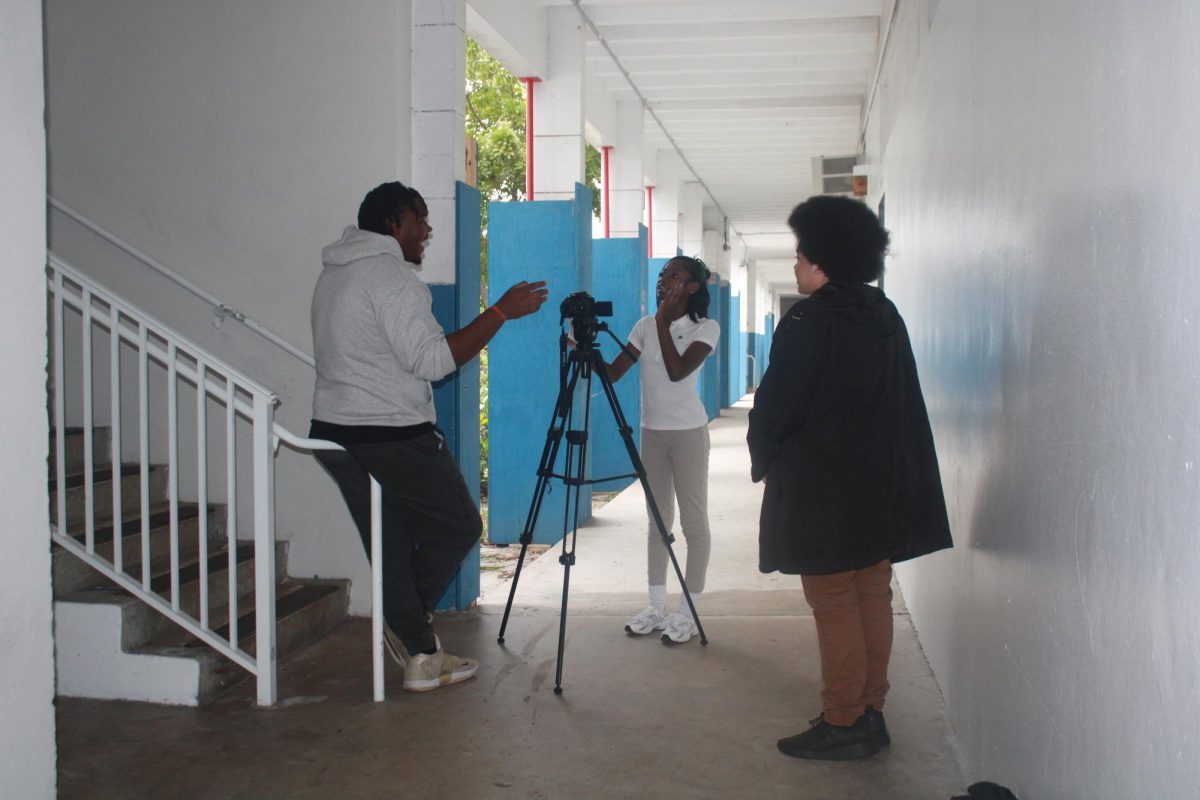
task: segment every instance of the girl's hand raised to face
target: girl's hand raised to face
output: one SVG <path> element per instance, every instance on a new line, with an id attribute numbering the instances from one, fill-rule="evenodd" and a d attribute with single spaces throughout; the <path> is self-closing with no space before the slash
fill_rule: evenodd
<path id="1" fill-rule="evenodd" d="M 680 305 L 686 305 L 686 296 L 685 285 L 676 285 L 664 289 L 662 299 L 656 312 L 656 317 L 669 323 L 675 319 Z"/>

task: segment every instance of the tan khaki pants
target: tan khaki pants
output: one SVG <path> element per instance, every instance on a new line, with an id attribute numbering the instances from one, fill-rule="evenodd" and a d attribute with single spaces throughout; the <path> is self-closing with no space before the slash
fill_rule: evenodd
<path id="1" fill-rule="evenodd" d="M 885 560 L 865 569 L 818 576 L 801 576 L 805 599 L 813 610 L 820 652 L 823 687 L 822 704 L 826 720 L 833 725 L 850 726 L 862 715 L 867 704 L 881 710 L 889 685 L 887 674 L 893 636 L 891 564 Z"/>
<path id="2" fill-rule="evenodd" d="M 707 426 L 686 430 L 641 430 L 641 456 L 647 475 L 647 480 L 668 533 L 674 523 L 675 505 L 678 501 L 680 522 L 687 549 L 685 578 L 689 591 L 694 593 L 703 592 L 711 546 L 707 509 L 707 490 L 710 441 Z M 647 507 L 649 525 L 648 548 L 648 582 L 650 586 L 665 585 L 668 555 L 652 516 Z"/>

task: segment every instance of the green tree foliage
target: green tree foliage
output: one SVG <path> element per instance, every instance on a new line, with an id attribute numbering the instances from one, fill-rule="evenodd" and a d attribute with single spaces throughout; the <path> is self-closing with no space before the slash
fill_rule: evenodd
<path id="1" fill-rule="evenodd" d="M 484 50 L 473 39 L 467 38 L 466 132 L 478 142 L 477 171 L 477 187 L 483 196 L 486 231 L 486 202 L 525 199 L 525 95 L 522 83 Z"/>
<path id="2" fill-rule="evenodd" d="M 483 197 L 482 221 L 484 234 L 481 246 L 481 268 L 483 297 L 487 297 L 488 278 L 487 259 L 487 202 L 525 200 L 526 160 L 525 88 L 523 84 L 472 39 L 467 38 L 466 131 L 478 144 L 476 185 Z M 481 371 L 480 424 L 482 491 L 486 497 L 488 481 L 488 359 L 486 350 L 480 355 Z M 585 181 L 593 193 L 593 216 L 600 213 L 599 183 L 601 167 L 599 151 L 588 144 L 585 160 Z"/>
<path id="3" fill-rule="evenodd" d="M 467 39 L 466 131 L 478 144 L 477 169 L 477 186 L 484 199 L 484 227 L 486 231 L 486 201 L 524 200 L 525 196 L 525 93 L 523 84 L 472 39 Z M 585 159 L 585 184 L 593 191 L 593 215 L 600 214 L 600 152 L 588 144 Z"/>

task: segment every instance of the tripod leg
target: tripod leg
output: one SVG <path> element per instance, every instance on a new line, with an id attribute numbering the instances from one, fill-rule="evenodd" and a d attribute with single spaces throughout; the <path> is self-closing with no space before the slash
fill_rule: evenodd
<path id="1" fill-rule="evenodd" d="M 645 493 L 647 504 L 661 539 L 666 549 L 693 618 L 696 623 L 702 645 L 707 645 L 708 641 L 681 569 L 672 547 L 673 538 L 667 531 L 646 476 L 645 468 L 632 437 L 632 431 L 624 415 L 612 384 L 601 362 L 595 370 L 599 375 L 601 384 L 632 464 Z"/>
<path id="2" fill-rule="evenodd" d="M 562 682 L 563 662 L 565 649 L 565 636 L 570 574 L 571 567 L 574 562 L 574 551 L 570 555 L 562 557 L 564 572 L 561 606 L 554 693 L 559 696 L 563 691 L 561 684 Z"/>
<path id="3" fill-rule="evenodd" d="M 590 417 L 591 375 L 590 362 L 585 362 L 581 365 L 585 378 L 584 422 L 581 431 L 567 430 L 568 445 L 564 472 L 567 491 L 565 500 L 564 521 L 563 552 L 559 559 L 564 568 L 564 572 L 556 666 L 555 695 L 562 695 L 562 681 L 570 574 L 571 568 L 575 563 L 575 553 L 579 522 L 579 511 L 582 489 L 586 482 L 586 461 Z M 570 550 L 567 550 L 567 526 L 571 523 Z M 572 512 L 571 493 L 573 487 L 574 493 L 573 519 L 569 516 Z"/>
<path id="4" fill-rule="evenodd" d="M 528 547 L 531 543 L 543 500 L 549 486 L 549 482 L 572 404 L 563 400 L 572 396 L 578 377 L 578 367 L 572 369 L 569 378 L 564 382 L 552 417 L 538 470 L 538 477 L 524 529 L 520 539 L 522 547 L 517 562 L 497 639 L 498 643 L 504 644 L 507 626 Z"/>

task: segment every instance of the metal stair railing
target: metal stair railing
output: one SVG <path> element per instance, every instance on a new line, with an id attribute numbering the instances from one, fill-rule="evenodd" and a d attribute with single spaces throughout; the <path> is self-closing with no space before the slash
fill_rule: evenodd
<path id="1" fill-rule="evenodd" d="M 258 704 L 273 705 L 277 699 L 276 665 L 274 456 L 281 440 L 299 450 L 343 449 L 332 442 L 301 438 L 273 420 L 278 396 L 94 281 L 51 253 L 47 265 L 51 321 L 55 462 L 56 522 L 50 527 L 53 541 L 256 677 Z M 229 574 L 227 636 L 218 635 L 209 616 L 207 530 L 209 451 L 209 402 L 223 408 Z M 179 480 L 179 382 L 195 387 L 196 496 L 199 507 L 199 615 L 187 614 L 180 603 Z M 150 390 L 152 365 L 165 374 L 170 566 L 170 588 L 166 598 L 151 589 L 150 514 Z M 238 419 L 250 424 L 252 460 L 255 626 L 255 654 L 239 645 L 237 567 Z M 136 359 L 138 496 L 140 501 L 140 577 L 126 572 L 122 541 L 122 388 L 128 388 L 122 360 Z M 112 558 L 106 558 L 96 550 L 95 487 L 95 343 L 97 331 L 107 342 L 112 489 Z M 79 399 L 83 433 L 83 543 L 68 533 L 66 459 L 67 315 L 78 314 L 78 363 Z M 382 590 L 381 488 L 371 479 L 372 652 L 374 700 L 384 700 Z"/>
<path id="2" fill-rule="evenodd" d="M 256 677 L 258 703 L 272 706 L 277 698 L 275 593 L 273 415 L 278 396 L 112 294 L 52 254 L 48 258 L 52 348 L 56 515 L 51 530 L 53 541 Z M 228 567 L 228 636 L 218 635 L 209 616 L 208 502 L 209 492 L 208 404 L 211 399 L 224 408 L 225 428 Z M 197 540 L 199 553 L 198 616 L 189 615 L 181 606 L 179 395 L 180 383 L 195 386 L 196 491 L 199 516 Z M 152 565 L 150 523 L 150 384 L 166 370 L 167 470 L 170 587 L 165 596 L 151 589 Z M 255 655 L 240 645 L 236 551 L 238 538 L 237 499 L 238 494 L 237 439 L 239 416 L 251 425 L 254 557 Z M 140 503 L 140 576 L 131 575 L 124 567 L 122 492 L 122 388 L 126 387 L 122 355 L 136 357 L 138 498 Z M 107 338 L 108 376 L 112 487 L 112 558 L 105 558 L 96 548 L 94 439 L 95 435 L 95 338 Z M 70 354 L 81 365 L 77 376 L 83 437 L 83 543 L 69 533 L 66 466 L 67 324 L 78 313 L 79 350 Z"/>

